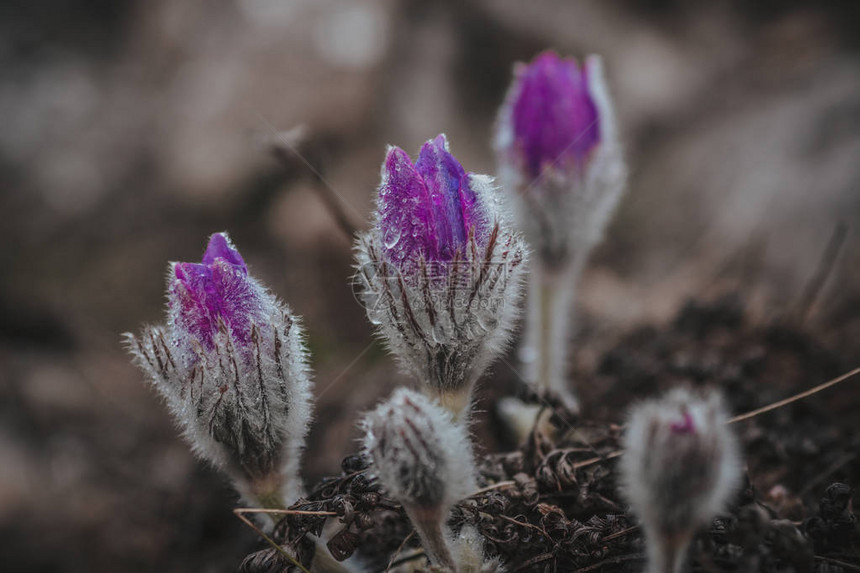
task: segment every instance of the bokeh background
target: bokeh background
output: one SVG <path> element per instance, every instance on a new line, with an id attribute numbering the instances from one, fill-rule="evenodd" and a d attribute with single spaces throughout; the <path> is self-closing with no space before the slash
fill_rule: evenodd
<path id="1" fill-rule="evenodd" d="M 860 10 L 852 0 L 747 2 L 486 0 L 431 2 L 383 0 L 31 0 L 0 3 L 0 569 L 6 571 L 234 571 L 256 540 L 230 513 L 237 498 L 218 474 L 193 459 L 156 396 L 129 362 L 120 333 L 162 320 L 166 261 L 199 259 L 209 233 L 228 229 L 254 273 L 305 317 L 320 399 L 304 471 L 309 481 L 338 469 L 340 457 L 354 450 L 356 415 L 405 380 L 377 342 L 351 290 L 351 243 L 321 199 L 321 188 L 329 188 L 344 202 L 347 215 L 361 224 L 369 214 L 386 143 L 415 153 L 423 141 L 445 131 L 456 156 L 472 172 L 494 173 L 491 130 L 514 63 L 549 47 L 578 58 L 595 51 L 605 58 L 630 168 L 629 192 L 588 270 L 578 302 L 581 319 L 576 368 L 587 372 L 601 347 L 636 325 L 665 323 L 685 300 L 738 292 L 755 321 L 795 315 L 833 237 L 844 229 L 834 265 L 804 321 L 837 348 L 860 337 L 860 236 Z M 302 155 L 278 159 L 271 152 L 271 138 L 287 130 Z M 502 363 L 483 384 L 515 375 Z"/>

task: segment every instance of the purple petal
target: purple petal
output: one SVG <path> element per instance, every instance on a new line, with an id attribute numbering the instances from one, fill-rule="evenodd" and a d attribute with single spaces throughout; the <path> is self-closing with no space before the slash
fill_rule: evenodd
<path id="1" fill-rule="evenodd" d="M 682 422 L 675 422 L 671 424 L 670 429 L 671 433 L 676 434 L 687 434 L 695 432 L 695 425 L 692 417 L 688 412 L 684 412 Z"/>
<path id="2" fill-rule="evenodd" d="M 207 348 L 211 348 L 212 340 L 217 324 L 213 324 L 213 320 L 209 300 L 213 295 L 211 287 L 211 271 L 208 266 L 191 263 L 178 263 L 173 268 L 175 278 L 171 283 L 169 292 L 170 306 L 174 311 L 174 321 L 177 328 L 198 340 Z"/>
<path id="3" fill-rule="evenodd" d="M 202 259 L 202 265 L 214 263 L 217 258 L 222 258 L 231 264 L 239 266 L 247 273 L 247 267 L 243 259 L 237 250 L 233 248 L 226 234 L 222 232 L 211 235 L 207 248 Z"/>
<path id="4" fill-rule="evenodd" d="M 260 289 L 247 275 L 247 268 L 238 252 L 230 246 L 224 235 L 216 234 L 211 239 L 202 263 L 178 263 L 173 266 L 174 277 L 169 290 L 169 301 L 175 327 L 183 333 L 197 339 L 206 349 L 211 349 L 221 320 L 228 326 L 237 345 L 247 347 L 250 343 L 251 324 L 262 317 Z"/>
<path id="5" fill-rule="evenodd" d="M 465 173 L 461 176 L 459 191 L 460 189 L 459 197 L 460 207 L 462 214 L 464 230 L 467 238 L 471 232 L 480 246 L 486 242 L 487 230 L 485 220 L 481 213 L 476 194 L 471 188 L 470 183 L 470 173 Z"/>
<path id="6" fill-rule="evenodd" d="M 460 194 L 461 182 L 465 172 L 462 166 L 447 150 L 447 142 L 444 135 L 439 135 L 435 140 L 429 141 L 423 145 L 416 163 L 416 168 L 423 178 L 426 187 L 429 193 L 434 222 L 435 238 L 440 259 L 445 260 L 452 259 L 456 251 L 466 243 L 467 233 L 464 223 Z"/>
<path id="7" fill-rule="evenodd" d="M 513 105 L 512 118 L 515 146 L 530 174 L 536 178 L 545 168 L 552 166 L 566 167 L 572 161 L 577 169 L 587 160 L 591 151 L 599 142 L 599 119 L 596 107 L 588 92 L 588 78 L 573 59 L 563 59 L 553 52 L 543 52 L 518 74 L 519 89 Z"/>
<path id="8" fill-rule="evenodd" d="M 428 261 L 449 261 L 464 249 L 472 231 L 481 238 L 485 235 L 485 226 L 477 196 L 470 187 L 469 176 L 458 161 L 447 149 L 447 141 L 444 135 L 440 135 L 422 145 L 418 159 L 414 165 L 404 150 L 394 147 L 390 148 L 384 164 L 379 199 L 379 230 L 381 234 L 386 258 L 403 270 L 420 257 Z"/>
<path id="9" fill-rule="evenodd" d="M 234 336 L 238 343 L 246 345 L 250 342 L 251 324 L 262 316 L 261 301 L 258 292 L 259 287 L 248 279 L 245 272 L 224 261 L 217 260 L 211 267 L 212 277 L 213 293 L 209 300 L 209 308 L 213 315 L 221 318 L 229 325 Z"/>
<path id="10" fill-rule="evenodd" d="M 421 254 L 430 259 L 438 257 L 434 230 L 433 213 L 430 207 L 429 194 L 421 176 L 406 153 L 401 148 L 391 147 L 387 155 L 383 169 L 383 176 L 379 198 L 380 224 L 385 253 L 388 259 L 398 265 Z"/>

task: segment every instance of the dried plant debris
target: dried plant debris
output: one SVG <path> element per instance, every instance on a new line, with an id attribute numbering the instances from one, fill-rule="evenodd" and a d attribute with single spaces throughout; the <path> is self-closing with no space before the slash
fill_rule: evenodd
<path id="1" fill-rule="evenodd" d="M 835 573 L 860 570 L 860 528 L 852 502 L 860 474 L 860 439 L 856 422 L 832 415 L 840 400 L 838 389 L 736 425 L 747 469 L 742 486 L 725 511 L 692 539 L 686 570 L 694 572 L 746 571 Z M 557 407 L 553 420 L 559 430 L 552 437 L 534 431 L 516 451 L 479 456 L 479 484 L 476 493 L 453 507 L 449 525 L 455 533 L 470 525 L 483 535 L 487 557 L 498 557 L 508 572 L 599 571 L 642 571 L 646 565 L 646 549 L 641 529 L 619 492 L 617 464 L 624 428 L 604 421 L 588 421 L 560 410 L 560 402 L 551 395 L 524 394 L 525 401 Z M 619 397 L 618 388 L 629 381 L 639 383 L 638 395 L 654 395 L 681 382 L 696 386 L 722 386 L 734 413 L 759 407 L 848 368 L 818 345 L 812 337 L 783 326 L 749 326 L 736 300 L 726 299 L 711 305 L 691 304 L 664 330 L 649 329 L 633 333 L 607 352 L 598 375 L 604 384 L 602 394 L 592 393 L 586 400 L 605 403 L 620 421 L 629 404 Z M 307 534 L 323 533 L 331 553 L 339 559 L 357 555 L 369 571 L 384 571 L 408 564 L 414 570 L 430 570 L 411 525 L 399 504 L 386 496 L 379 485 L 369 477 L 368 462 L 359 455 L 344 458 L 341 475 L 323 479 L 309 495 L 292 506 L 292 510 L 333 512 L 337 515 L 288 515 L 273 532 L 279 542 L 299 550 Z M 248 557 L 241 568 L 245 572 L 287 571 L 288 563 L 268 547 Z M 708 375 L 690 375 L 707 368 Z M 684 375 L 678 374 L 682 356 Z"/>

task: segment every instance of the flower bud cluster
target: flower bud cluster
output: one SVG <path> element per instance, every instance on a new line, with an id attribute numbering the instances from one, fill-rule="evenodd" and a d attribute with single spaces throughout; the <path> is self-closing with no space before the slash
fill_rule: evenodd
<path id="1" fill-rule="evenodd" d="M 481 533 L 468 523 L 455 535 L 447 524 L 453 506 L 476 492 L 477 472 L 467 427 L 472 387 L 493 360 L 507 347 L 518 312 L 530 242 L 535 254 L 525 347 L 535 356 L 526 362 L 528 379 L 571 411 L 579 406 L 565 379 L 570 307 L 580 272 L 622 195 L 626 174 L 600 59 L 592 56 L 582 65 L 548 52 L 519 69 L 499 116 L 495 144 L 504 191 L 495 189 L 491 177 L 465 172 L 442 134 L 424 144 L 415 162 L 402 149 L 390 146 L 384 162 L 372 226 L 356 240 L 357 283 L 367 314 L 403 368 L 419 379 L 423 393 L 401 388 L 363 419 L 363 449 L 373 474 L 388 495 L 400 503 L 415 528 L 433 568 L 461 573 L 501 571 L 500 561 L 486 559 Z M 311 382 L 300 322 L 290 309 L 249 274 L 247 265 L 224 232 L 213 234 L 200 263 L 172 263 L 169 268 L 167 324 L 145 327 L 139 335 L 126 334 L 131 353 L 165 401 L 197 454 L 229 474 L 245 500 L 272 509 L 285 509 L 302 491 L 298 464 L 311 416 Z M 652 573 L 680 572 L 691 537 L 724 507 L 740 481 L 739 449 L 720 396 L 680 389 L 632 409 L 620 468 L 625 496 L 644 525 Z M 539 483 L 576 484 L 576 464 L 553 471 L 549 457 L 536 467 L 528 495 L 537 501 Z M 341 560 L 355 549 L 359 537 L 346 527 L 329 543 Z M 342 570 L 318 538 L 313 538 L 316 570 Z M 516 403 L 503 409 L 513 420 L 526 420 Z M 514 229 L 507 210 L 512 210 L 523 237 Z"/>

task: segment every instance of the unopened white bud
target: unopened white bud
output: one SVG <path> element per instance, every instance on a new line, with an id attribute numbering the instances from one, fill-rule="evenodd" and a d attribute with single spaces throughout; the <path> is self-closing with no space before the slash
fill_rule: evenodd
<path id="1" fill-rule="evenodd" d="M 446 524 L 452 506 L 476 490 L 476 471 L 468 436 L 464 427 L 453 420 L 451 413 L 421 394 L 401 387 L 388 400 L 366 416 L 363 423 L 365 432 L 364 447 L 372 462 L 373 472 L 390 495 L 402 504 L 420 537 L 426 553 L 434 565 L 458 571 L 454 539 Z"/>
<path id="2" fill-rule="evenodd" d="M 737 488 L 741 478 L 741 464 L 737 440 L 727 425 L 728 417 L 720 394 L 714 391 L 698 395 L 686 389 L 675 389 L 662 398 L 640 404 L 632 410 L 624 442 L 625 452 L 620 464 L 624 494 L 642 522 L 648 547 L 650 573 L 678 572 L 682 570 L 688 546 L 696 531 L 708 524 L 726 505 Z"/>

